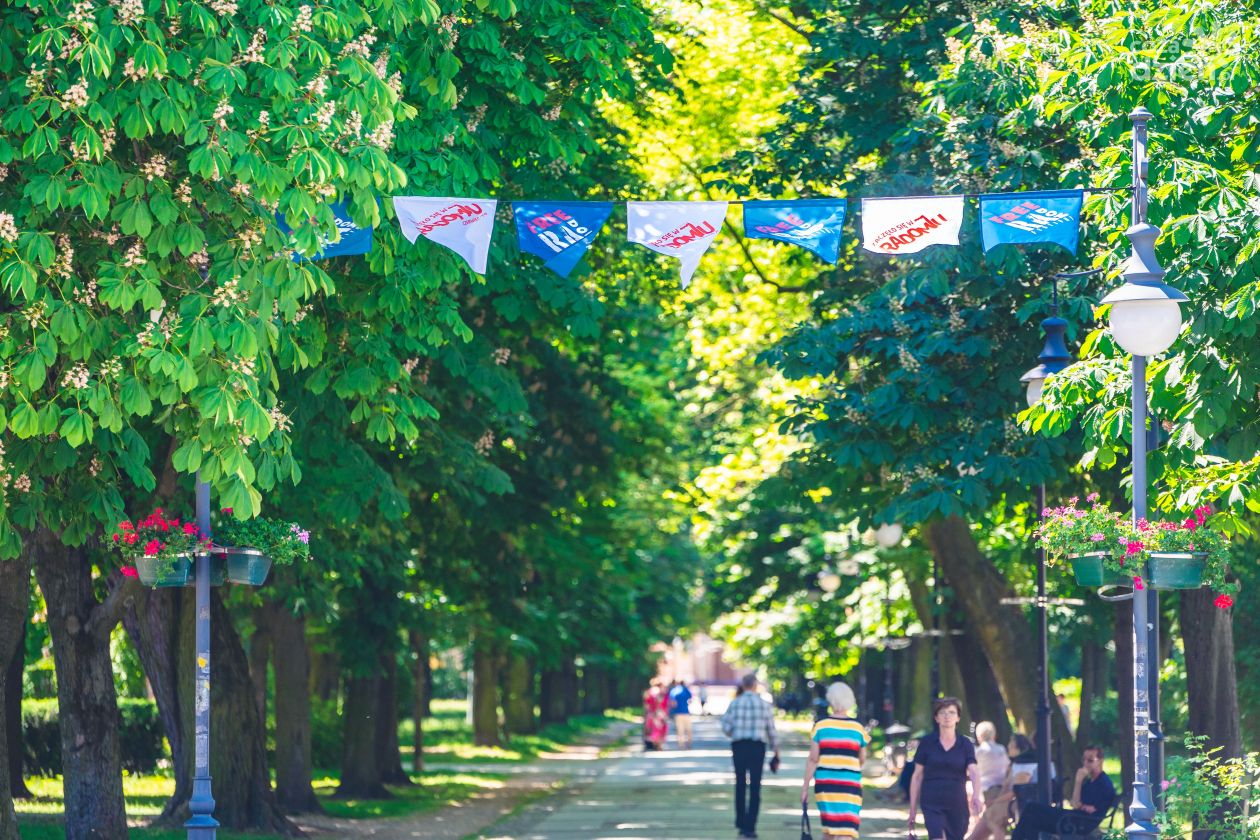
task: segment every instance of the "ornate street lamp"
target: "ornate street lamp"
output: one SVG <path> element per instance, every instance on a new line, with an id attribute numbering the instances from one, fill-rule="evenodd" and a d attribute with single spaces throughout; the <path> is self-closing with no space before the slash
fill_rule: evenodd
<path id="1" fill-rule="evenodd" d="M 195 647 L 196 653 L 194 707 L 194 769 L 193 788 L 189 802 L 190 818 L 185 824 L 188 840 L 216 840 L 218 823 L 213 816 L 214 804 L 210 771 L 210 621 L 211 555 L 209 551 L 195 552 Z M 211 539 L 210 504 L 210 485 L 197 474 L 195 486 L 195 507 L 198 526 L 202 539 Z"/>
<path id="2" fill-rule="evenodd" d="M 1051 745 L 1051 718 L 1048 649 L 1048 617 L 1046 555 L 1044 549 L 1037 550 L 1037 585 L 1036 606 L 1038 614 L 1038 665 L 1039 673 L 1036 745 L 1038 760 L 1037 790 L 1039 803 L 1050 805 L 1052 798 L 1052 783 L 1050 767 Z M 1045 381 L 1051 376 L 1060 372 L 1072 362 L 1065 340 L 1067 322 L 1058 316 L 1057 277 L 1053 292 L 1052 315 L 1041 322 L 1046 340 L 1036 366 L 1025 373 L 1019 381 L 1026 384 L 1026 400 L 1029 408 L 1040 401 Z M 1039 524 L 1046 504 L 1045 483 L 1041 482 L 1037 491 L 1037 515 Z"/>
<path id="3" fill-rule="evenodd" d="M 1182 292 L 1162 282 L 1165 274 L 1155 254 L 1155 243 L 1161 231 L 1147 221 L 1147 123 L 1153 115 L 1140 106 L 1129 115 L 1133 125 L 1133 179 L 1132 224 L 1126 233 L 1131 243 L 1131 252 L 1124 269 L 1125 284 L 1105 297 L 1102 302 L 1111 305 L 1111 333 L 1119 347 L 1132 354 L 1132 479 L 1133 517 L 1135 522 L 1147 516 L 1147 422 L 1146 359 L 1165 352 L 1179 335 L 1182 322 L 1180 303 L 1188 300 Z M 1134 660 L 1134 778 L 1130 825 L 1125 829 L 1129 839 L 1144 840 L 1158 837 L 1153 794 L 1162 778 L 1162 736 L 1158 719 L 1158 668 L 1151 658 L 1158 655 L 1158 595 L 1148 586 L 1145 593 L 1133 592 Z"/>

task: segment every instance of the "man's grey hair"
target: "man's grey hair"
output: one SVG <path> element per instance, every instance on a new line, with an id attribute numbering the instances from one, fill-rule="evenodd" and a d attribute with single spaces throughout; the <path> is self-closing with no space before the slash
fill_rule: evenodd
<path id="1" fill-rule="evenodd" d="M 751 691 L 755 689 L 759 683 L 755 673 L 750 673 L 743 676 L 740 683 L 742 687 L 745 691 Z"/>

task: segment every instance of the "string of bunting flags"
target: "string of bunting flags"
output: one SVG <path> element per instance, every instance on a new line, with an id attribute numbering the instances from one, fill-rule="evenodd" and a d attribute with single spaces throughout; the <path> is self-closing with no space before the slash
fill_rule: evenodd
<path id="1" fill-rule="evenodd" d="M 860 198 L 862 247 L 871 253 L 892 256 L 918 253 L 934 245 L 958 246 L 967 198 L 978 198 L 981 240 L 985 253 L 1002 244 L 1052 243 L 1076 254 L 1084 189 L 989 194 Z M 730 204 L 742 204 L 744 236 L 798 245 L 831 264 L 838 260 L 848 198 L 723 201 L 626 201 L 628 241 L 677 259 L 684 289 L 725 222 Z M 613 201 L 512 201 L 512 210 L 520 251 L 540 257 L 548 269 L 567 278 L 611 217 Z M 403 235 L 412 244 L 421 236 L 458 254 L 478 275 L 486 272 L 498 201 L 481 198 L 400 196 L 392 200 Z M 332 206 L 341 237 L 311 259 L 367 253 L 372 247 L 372 232 L 354 225 L 343 202 Z"/>

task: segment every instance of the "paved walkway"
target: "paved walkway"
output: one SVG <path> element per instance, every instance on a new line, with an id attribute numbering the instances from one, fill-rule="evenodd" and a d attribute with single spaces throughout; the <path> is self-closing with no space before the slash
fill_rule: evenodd
<path id="1" fill-rule="evenodd" d="M 477 836 L 494 840 L 666 840 L 730 840 L 736 836 L 733 824 L 733 779 L 729 749 L 716 718 L 696 718 L 696 738 L 693 750 L 643 753 L 640 747 L 623 749 L 599 762 L 599 775 L 574 777 L 564 791 L 531 806 Z M 787 735 L 780 773 L 765 776 L 758 835 L 766 840 L 799 838 L 799 794 L 806 751 L 805 738 L 798 733 Z M 869 788 L 863 813 L 862 838 L 905 840 L 905 808 L 884 806 Z M 815 837 L 822 838 L 815 811 L 811 813 Z"/>

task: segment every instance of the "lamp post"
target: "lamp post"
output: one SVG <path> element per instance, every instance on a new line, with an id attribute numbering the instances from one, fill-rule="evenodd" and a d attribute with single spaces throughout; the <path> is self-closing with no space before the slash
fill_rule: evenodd
<path id="1" fill-rule="evenodd" d="M 1133 179 L 1132 224 L 1126 233 L 1132 249 L 1123 271 L 1124 285 L 1107 295 L 1102 302 L 1111 305 L 1110 322 L 1112 336 L 1122 349 L 1132 354 L 1132 479 L 1133 517 L 1135 522 L 1147 516 L 1147 428 L 1146 361 L 1168 349 L 1180 333 L 1182 322 L 1180 303 L 1188 299 L 1182 292 L 1163 283 L 1164 271 L 1156 258 L 1155 243 L 1161 231 L 1147 221 L 1147 123 L 1153 115 L 1140 106 L 1129 115 L 1133 125 Z M 1153 792 L 1162 776 L 1162 735 L 1158 721 L 1158 595 L 1148 587 L 1145 593 L 1133 591 L 1134 659 L 1134 776 L 1131 819 L 1125 833 L 1134 840 L 1159 837 L 1159 830 L 1153 821 L 1155 812 Z"/>
<path id="2" fill-rule="evenodd" d="M 1051 717 L 1048 648 L 1049 643 L 1046 556 L 1043 548 L 1037 550 L 1037 583 L 1036 606 L 1038 617 L 1038 660 L 1037 745 L 1038 766 L 1037 787 L 1038 801 L 1044 805 L 1050 805 L 1052 797 L 1051 760 Z M 1029 408 L 1040 401 L 1045 381 L 1048 377 L 1061 371 L 1072 362 L 1065 341 L 1067 322 L 1058 316 L 1057 284 L 1053 291 L 1052 315 L 1041 322 L 1046 340 L 1036 366 L 1025 373 L 1019 381 L 1026 384 L 1026 400 Z M 1042 481 L 1037 488 L 1037 516 L 1040 525 L 1045 504 L 1045 485 Z"/>
<path id="3" fill-rule="evenodd" d="M 194 748 L 195 752 L 193 788 L 189 803 L 191 817 L 185 824 L 188 840 L 216 840 L 218 823 L 213 816 L 215 803 L 213 799 L 209 760 L 210 696 L 210 619 L 211 555 L 207 550 L 194 553 L 195 563 L 195 647 L 196 651 L 194 708 L 195 716 Z M 195 502 L 197 521 L 201 539 L 211 538 L 210 507 L 210 486 L 198 474 L 195 487 Z"/>

